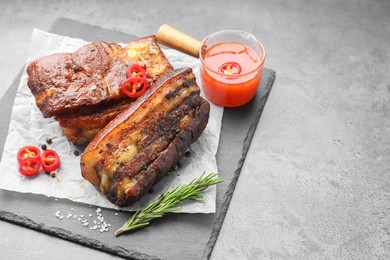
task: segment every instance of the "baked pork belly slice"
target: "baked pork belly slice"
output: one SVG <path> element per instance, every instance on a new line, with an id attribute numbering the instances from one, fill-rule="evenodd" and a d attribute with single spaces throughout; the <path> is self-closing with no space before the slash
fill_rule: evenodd
<path id="1" fill-rule="evenodd" d="M 200 91 L 196 83 L 195 77 L 190 68 L 183 68 L 165 74 L 139 98 L 98 133 L 85 150 L 81 158 L 81 170 L 83 177 L 94 185 L 99 186 L 102 193 L 106 194 L 111 202 L 121 207 L 128 206 L 139 200 L 156 183 L 167 174 L 172 167 L 177 164 L 182 156 L 191 144 L 196 141 L 205 128 L 208 122 L 210 107 L 209 103 L 199 95 Z"/>
<path id="2" fill-rule="evenodd" d="M 105 126 L 120 113 L 130 106 L 130 105 L 134 100 L 126 97 L 125 98 L 97 106 L 92 106 L 80 108 L 79 110 L 66 114 L 55 116 L 55 118 L 59 123 L 63 130 L 63 132 L 67 139 L 74 144 L 80 146 L 86 146 L 96 135 Z"/>
<path id="3" fill-rule="evenodd" d="M 130 43 L 122 48 L 119 44 L 102 42 L 93 42 L 82 47 L 73 53 L 62 53 L 45 56 L 34 61 L 27 67 L 28 79 L 27 83 L 36 100 L 37 105 L 44 117 L 49 117 L 75 111 L 84 106 L 94 106 L 120 99 L 124 97 L 121 90 L 121 84 L 126 78 L 126 72 L 130 66 L 136 63 L 146 68 L 147 80 L 149 84 L 157 80 L 159 76 L 172 69 L 172 67 L 159 47 L 155 36 L 149 36 Z"/>

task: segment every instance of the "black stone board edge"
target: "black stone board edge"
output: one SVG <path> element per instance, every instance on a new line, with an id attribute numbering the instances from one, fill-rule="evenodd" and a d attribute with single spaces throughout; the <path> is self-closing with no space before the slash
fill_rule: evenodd
<path id="1" fill-rule="evenodd" d="M 137 252 L 138 251 L 129 250 L 119 246 L 112 247 L 105 244 L 97 240 L 78 235 L 76 235 L 69 231 L 65 230 L 61 228 L 51 227 L 46 225 L 42 223 L 37 223 L 30 219 L 25 216 L 20 216 L 10 212 L 0 210 L 0 219 L 5 221 L 35 230 L 46 234 L 54 236 L 73 242 L 87 246 L 104 252 L 109 253 L 130 259 L 139 260 L 158 260 L 162 258 L 152 256 Z"/>
<path id="2" fill-rule="evenodd" d="M 241 151 L 241 157 L 238 162 L 237 167 L 238 168 L 234 171 L 234 175 L 229 185 L 228 189 L 224 195 L 224 199 L 223 201 L 212 231 L 210 238 L 207 244 L 203 255 L 203 259 L 209 259 L 211 255 L 224 221 L 226 215 L 240 174 L 248 151 L 262 113 L 263 111 L 276 75 L 275 71 L 272 71 L 271 76 L 270 76 L 266 85 L 266 93 L 260 100 L 258 110 L 257 110 L 255 119 L 251 125 L 244 140 L 243 147 Z M 229 109 L 225 109 L 224 114 L 230 112 Z"/>

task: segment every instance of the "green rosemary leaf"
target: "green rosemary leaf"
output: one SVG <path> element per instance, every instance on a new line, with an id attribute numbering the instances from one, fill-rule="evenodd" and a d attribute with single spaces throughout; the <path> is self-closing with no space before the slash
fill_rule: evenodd
<path id="1" fill-rule="evenodd" d="M 146 208 L 137 211 L 126 221 L 122 227 L 115 232 L 115 236 L 118 236 L 123 233 L 129 231 L 144 227 L 150 224 L 151 221 L 156 218 L 160 218 L 164 216 L 164 214 L 178 210 L 178 204 L 185 200 L 189 199 L 199 201 L 203 201 L 202 193 L 210 186 L 220 183 L 223 180 L 215 173 L 211 173 L 205 176 L 205 172 L 201 176 L 195 179 L 188 184 L 185 184 L 177 186 L 170 191 L 161 195 L 158 199 L 151 203 Z"/>

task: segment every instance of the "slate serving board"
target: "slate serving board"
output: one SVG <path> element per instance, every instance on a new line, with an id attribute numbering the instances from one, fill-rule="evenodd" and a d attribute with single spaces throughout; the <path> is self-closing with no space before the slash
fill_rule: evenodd
<path id="1" fill-rule="evenodd" d="M 68 212 L 86 217 L 91 215 L 89 222 L 97 217 L 96 206 L 77 203 L 64 199 L 49 198 L 43 195 L 25 194 L 3 190 L 0 190 L 0 219 L 84 245 L 116 255 L 132 259 L 208 259 L 211 254 L 223 222 L 248 150 L 254 133 L 275 78 L 275 71 L 265 68 L 257 94 L 251 102 L 242 107 L 231 109 L 225 109 L 223 117 L 222 128 L 217 156 L 217 160 L 220 176 L 225 181 L 217 186 L 217 212 L 213 214 L 168 214 L 163 219 L 155 220 L 149 227 L 130 234 L 114 237 L 113 232 L 119 228 L 131 214 L 109 209 L 102 209 L 102 214 L 106 222 L 111 224 L 109 232 L 101 232 L 82 226 L 80 221 L 76 218 L 66 218 Z M 119 32 L 80 23 L 72 20 L 61 18 L 54 23 L 50 31 L 62 35 L 79 38 L 89 41 L 129 42 L 137 37 Z M 2 153 L 7 134 L 14 99 L 21 76 L 21 72 L 0 102 L 0 119 L 4 126 L 0 130 L 0 152 Z M 54 215 L 59 210 L 65 219 L 60 220 Z"/>

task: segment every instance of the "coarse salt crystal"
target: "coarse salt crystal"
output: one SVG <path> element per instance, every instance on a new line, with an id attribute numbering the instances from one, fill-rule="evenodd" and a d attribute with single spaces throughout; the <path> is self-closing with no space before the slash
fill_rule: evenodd
<path id="1" fill-rule="evenodd" d="M 61 220 L 64 218 L 62 217 L 64 216 L 60 215 L 60 211 L 57 211 L 55 214 L 55 216 Z"/>
<path id="2" fill-rule="evenodd" d="M 88 219 L 89 216 L 89 218 L 93 217 L 93 214 L 88 214 L 88 217 L 86 215 L 85 219 L 83 214 L 79 215 L 70 213 L 69 211 L 66 217 L 68 220 L 69 218 L 76 219 L 80 222 L 82 226 L 87 227 L 92 230 L 99 229 L 100 232 L 107 232 L 110 230 L 107 228 L 111 226 L 111 224 L 106 222 L 101 212 L 102 212 L 101 208 L 97 208 L 96 211 L 96 219 L 93 220 L 93 226 L 89 226 Z M 64 217 L 59 210 L 57 211 L 56 211 L 55 215 L 58 219 L 62 220 Z M 74 208 L 71 208 L 70 211 L 74 211 Z M 115 215 L 119 215 L 119 213 L 115 213 Z"/>

